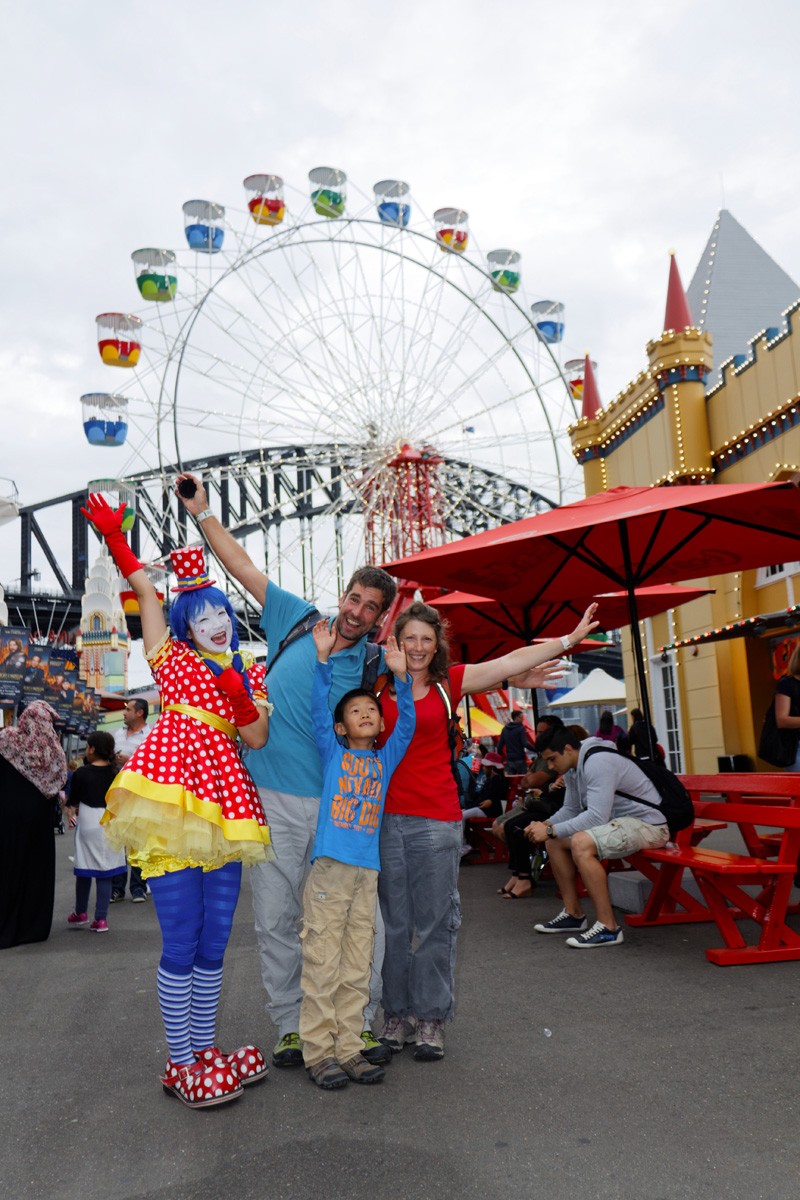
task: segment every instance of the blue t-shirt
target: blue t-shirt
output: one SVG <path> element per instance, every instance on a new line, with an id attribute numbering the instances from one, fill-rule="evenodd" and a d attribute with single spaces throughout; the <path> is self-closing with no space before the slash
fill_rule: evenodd
<path id="1" fill-rule="evenodd" d="M 248 751 L 246 764 L 257 786 L 292 795 L 319 797 L 322 792 L 322 768 L 312 732 L 311 696 L 316 650 L 311 632 L 301 636 L 284 650 L 274 669 L 265 677 L 270 701 L 275 707 L 270 719 L 269 742 L 262 749 Z M 295 625 L 312 611 L 314 606 L 269 581 L 260 624 L 266 635 L 268 646 L 267 668 L 276 653 L 281 642 Z M 343 694 L 361 685 L 366 637 L 332 656 L 333 681 L 330 699 L 331 713 Z M 382 652 L 378 670 L 384 670 Z"/>
<path id="2" fill-rule="evenodd" d="M 312 857 L 326 856 L 347 864 L 380 870 L 379 833 L 389 781 L 395 768 L 404 755 L 414 734 L 416 717 L 410 679 L 396 681 L 398 717 L 394 730 L 381 749 L 350 749 L 340 743 L 335 733 L 329 702 L 332 678 L 332 659 L 323 664 L 316 659 L 312 695 L 312 718 L 314 734 L 325 772 Z"/>

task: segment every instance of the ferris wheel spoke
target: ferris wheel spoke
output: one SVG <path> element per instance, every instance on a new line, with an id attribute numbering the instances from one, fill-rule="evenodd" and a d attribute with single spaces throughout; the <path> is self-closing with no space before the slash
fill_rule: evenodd
<path id="1" fill-rule="evenodd" d="M 264 273 L 278 296 L 284 318 L 283 328 L 275 344 L 283 353 L 287 328 L 294 329 L 299 325 L 307 328 L 314 333 L 319 345 L 328 357 L 329 369 L 333 367 L 343 385 L 347 379 L 347 369 L 324 333 L 320 319 L 321 305 L 312 305 L 308 288 L 300 285 L 299 277 L 294 273 L 296 286 L 295 294 L 303 299 L 304 307 L 295 304 L 288 291 L 277 278 L 268 275 L 265 263 L 258 260 L 258 266 Z M 324 383 L 326 361 L 324 360 L 312 375 L 319 376 L 314 379 L 315 391 Z M 294 360 L 299 367 L 306 369 L 310 368 L 306 356 L 297 355 Z M 308 264 L 309 269 L 313 267 L 313 260 L 309 257 Z M 293 320 L 289 317 L 292 310 L 295 315 Z"/>

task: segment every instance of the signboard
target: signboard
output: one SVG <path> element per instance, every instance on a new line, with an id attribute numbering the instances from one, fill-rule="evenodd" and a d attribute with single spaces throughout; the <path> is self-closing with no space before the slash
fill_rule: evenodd
<path id="1" fill-rule="evenodd" d="M 21 700 L 30 639 L 30 633 L 26 628 L 5 626 L 0 628 L 0 708 L 14 708 Z"/>
<path id="2" fill-rule="evenodd" d="M 43 700 L 51 648 L 48 644 L 42 645 L 31 642 L 29 645 L 23 681 L 22 701 L 26 705 L 38 700 Z"/>

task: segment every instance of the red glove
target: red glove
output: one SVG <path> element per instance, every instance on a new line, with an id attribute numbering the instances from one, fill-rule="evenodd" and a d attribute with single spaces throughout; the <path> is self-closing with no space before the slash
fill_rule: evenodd
<path id="1" fill-rule="evenodd" d="M 128 579 L 135 571 L 142 569 L 142 565 L 131 550 L 121 529 L 125 506 L 124 501 L 117 510 L 113 510 L 102 495 L 90 494 L 87 508 L 82 508 L 81 512 L 103 536 L 113 560 L 123 576 Z"/>
<path id="2" fill-rule="evenodd" d="M 257 720 L 259 716 L 259 712 L 247 692 L 242 675 L 231 665 L 223 671 L 215 680 L 218 690 L 227 697 L 233 709 L 235 723 L 238 728 L 248 725 Z"/>

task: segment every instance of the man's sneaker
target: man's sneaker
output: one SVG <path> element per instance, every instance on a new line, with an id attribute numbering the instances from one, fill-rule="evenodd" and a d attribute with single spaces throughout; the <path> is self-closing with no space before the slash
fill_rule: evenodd
<path id="1" fill-rule="evenodd" d="M 361 1053 L 363 1057 L 373 1064 L 385 1064 L 391 1061 L 391 1050 L 376 1039 L 370 1029 L 365 1029 L 361 1034 L 361 1038 L 363 1045 Z"/>
<path id="2" fill-rule="evenodd" d="M 303 1065 L 302 1045 L 298 1033 L 293 1032 L 284 1035 L 274 1047 L 272 1055 L 272 1062 L 274 1066 L 282 1068 L 299 1066 Z"/>
<path id="3" fill-rule="evenodd" d="M 385 1069 L 381 1065 L 368 1061 L 361 1053 L 357 1053 L 354 1057 L 339 1064 L 349 1079 L 360 1084 L 373 1084 L 381 1082 L 385 1076 Z"/>
<path id="4" fill-rule="evenodd" d="M 418 1061 L 438 1061 L 444 1057 L 444 1022 L 440 1020 L 417 1020 L 416 1047 L 413 1057 Z"/>
<path id="5" fill-rule="evenodd" d="M 147 899 L 146 894 L 142 893 L 137 893 L 131 897 L 133 903 L 145 903 Z"/>
<path id="6" fill-rule="evenodd" d="M 103 919 L 104 920 L 96 920 L 91 923 L 90 927 L 90 931 L 100 933 L 109 931 L 107 921 Z"/>
<path id="7" fill-rule="evenodd" d="M 577 917 L 568 913 L 566 909 L 562 909 L 560 913 L 549 922 L 536 924 L 534 928 L 536 932 L 546 934 L 578 933 L 587 929 L 588 923 L 587 918 L 583 915 Z"/>
<path id="8" fill-rule="evenodd" d="M 596 922 L 593 926 L 576 937 L 566 938 L 566 945 L 577 948 L 587 948 L 621 944 L 624 940 L 622 928 L 610 929 L 600 922 Z"/>
<path id="9" fill-rule="evenodd" d="M 392 1054 L 399 1053 L 406 1044 L 413 1043 L 416 1038 L 416 1020 L 412 1017 L 401 1017 L 385 1014 L 383 1031 L 380 1040 L 383 1045 L 390 1050 Z"/>
<path id="10" fill-rule="evenodd" d="M 332 1057 L 328 1057 L 307 1068 L 310 1079 L 319 1087 L 325 1090 L 332 1090 L 346 1086 L 348 1082 L 348 1076 Z"/>
<path id="11" fill-rule="evenodd" d="M 67 916 L 67 920 L 68 924 L 73 927 L 84 927 L 89 924 L 87 913 L 79 913 L 73 912 Z"/>

